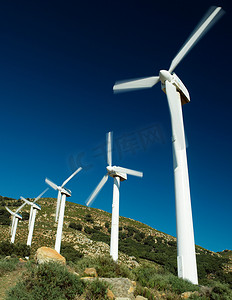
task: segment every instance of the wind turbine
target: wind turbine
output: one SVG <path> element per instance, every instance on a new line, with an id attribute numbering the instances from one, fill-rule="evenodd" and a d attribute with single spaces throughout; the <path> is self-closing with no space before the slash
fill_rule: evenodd
<path id="1" fill-rule="evenodd" d="M 63 182 L 61 186 L 59 186 L 57 185 L 47 178 L 45 179 L 46 183 L 52 187 L 53 189 L 58 190 L 57 203 L 56 209 L 55 222 L 57 222 L 59 215 L 60 206 L 62 194 L 62 191 L 70 191 L 64 188 L 64 186 L 80 171 L 81 171 L 82 168 L 79 168 L 74 172 Z"/>
<path id="2" fill-rule="evenodd" d="M 20 198 L 24 201 L 24 205 L 28 204 L 29 205 L 31 206 L 30 210 L 29 221 L 29 226 L 28 224 L 29 230 L 27 242 L 27 245 L 30 246 L 31 246 L 32 239 L 34 227 L 37 210 L 41 210 L 41 207 L 37 204 L 36 203 L 49 188 L 46 188 L 38 197 L 37 196 L 33 202 L 30 201 L 21 196 Z"/>
<path id="3" fill-rule="evenodd" d="M 195 284 L 198 284 L 194 236 L 193 227 L 188 173 L 185 138 L 182 112 L 181 105 L 188 103 L 191 100 L 187 89 L 178 77 L 173 71 L 184 57 L 214 23 L 223 13 L 222 7 L 212 7 L 207 13 L 200 23 L 172 61 L 169 70 L 160 70 L 159 75 L 140 79 L 121 82 L 116 82 L 113 88 L 114 92 L 121 92 L 153 87 L 157 83 L 161 80 L 161 88 L 166 93 L 168 102 L 171 119 L 172 131 L 173 153 L 175 188 L 176 218 L 177 234 L 177 256 L 178 276 Z"/>
<path id="4" fill-rule="evenodd" d="M 71 176 L 66 179 L 61 186 L 58 186 L 46 177 L 45 182 L 53 188 L 53 189 L 58 190 L 57 206 L 56 211 L 56 215 L 58 218 L 57 234 L 56 235 L 55 250 L 59 253 L 60 253 L 61 241 L 62 237 L 62 233 L 63 223 L 65 208 L 66 197 L 70 197 L 71 195 L 71 191 L 63 187 L 67 184 L 68 180 L 69 181 L 79 172 L 83 169 L 80 166 L 75 172 L 71 174 Z"/>
<path id="5" fill-rule="evenodd" d="M 7 211 L 11 214 L 12 218 L 11 235 L 11 243 L 14 243 L 15 239 L 16 232 L 17 228 L 18 221 L 21 220 L 22 220 L 22 216 L 18 213 L 22 208 L 24 205 L 23 203 L 15 212 L 11 211 L 8 207 L 5 207 Z"/>
<path id="6" fill-rule="evenodd" d="M 107 175 L 104 175 L 102 179 L 88 199 L 87 198 L 86 204 L 87 206 L 91 205 L 91 204 L 105 184 L 108 180 L 109 176 L 114 178 L 113 191 L 112 216 L 111 229 L 110 254 L 115 262 L 118 258 L 118 241 L 119 219 L 119 195 L 120 181 L 127 180 L 127 174 L 140 177 L 143 177 L 143 173 L 136 171 L 117 166 L 112 166 L 112 134 L 110 131 L 107 135 L 107 160 L 108 166 L 106 167 L 107 171 Z"/>

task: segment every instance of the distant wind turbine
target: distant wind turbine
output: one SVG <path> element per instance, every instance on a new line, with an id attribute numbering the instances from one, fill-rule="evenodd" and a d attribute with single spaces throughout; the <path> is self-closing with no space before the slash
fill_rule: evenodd
<path id="1" fill-rule="evenodd" d="M 58 190 L 58 196 L 57 203 L 56 216 L 58 216 L 58 222 L 56 238 L 55 246 L 55 250 L 59 253 L 60 253 L 61 242 L 62 238 L 62 233 L 63 223 L 65 208 L 66 197 L 70 197 L 71 195 L 71 191 L 63 187 L 67 184 L 67 182 L 70 180 L 79 172 L 83 169 L 80 167 L 69 177 L 65 180 L 61 186 L 59 186 L 57 185 L 47 178 L 45 180 L 46 183 L 53 188 L 53 189 Z"/>
<path id="2" fill-rule="evenodd" d="M 198 284 L 194 237 L 191 206 L 189 182 L 186 151 L 186 145 L 184 131 L 183 119 L 181 105 L 188 103 L 191 100 L 187 89 L 178 77 L 173 71 L 190 50 L 209 29 L 223 13 L 222 7 L 213 7 L 208 12 L 172 61 L 168 71 L 166 70 L 160 70 L 159 75 L 135 80 L 116 82 L 113 88 L 115 92 L 131 91 L 146 88 L 150 88 L 160 81 L 162 90 L 166 93 L 171 117 L 173 150 L 174 171 L 175 185 L 176 213 L 177 235 L 177 256 L 178 276 L 195 284 Z"/>
<path id="3" fill-rule="evenodd" d="M 21 196 L 20 198 L 24 201 L 24 205 L 28 204 L 29 205 L 31 206 L 30 210 L 29 221 L 29 231 L 28 235 L 27 244 L 29 246 L 31 246 L 32 239 L 34 228 L 35 221 L 37 210 L 41 210 L 41 207 L 37 204 L 36 203 L 49 188 L 47 188 L 38 196 L 37 196 L 33 202 L 30 201 Z"/>
<path id="4" fill-rule="evenodd" d="M 87 206 L 91 205 L 94 200 L 107 181 L 109 176 L 114 178 L 113 191 L 112 217 L 111 228 L 110 254 L 115 262 L 118 260 L 118 241 L 119 219 L 119 193 L 120 181 L 123 181 L 127 179 L 127 174 L 140 177 L 143 177 L 143 174 L 144 173 L 116 166 L 112 166 L 112 134 L 110 131 L 107 135 L 107 160 L 108 166 L 106 167 L 107 171 L 107 174 L 103 176 L 102 180 L 100 182 L 88 199 L 87 198 L 86 204 Z"/>
<path id="5" fill-rule="evenodd" d="M 12 218 L 11 233 L 11 243 L 14 243 L 15 239 L 16 232 L 19 219 L 20 220 L 22 220 L 22 216 L 18 213 L 22 208 L 24 205 L 23 203 L 15 212 L 11 211 L 8 207 L 5 207 L 7 211 L 11 214 Z"/>

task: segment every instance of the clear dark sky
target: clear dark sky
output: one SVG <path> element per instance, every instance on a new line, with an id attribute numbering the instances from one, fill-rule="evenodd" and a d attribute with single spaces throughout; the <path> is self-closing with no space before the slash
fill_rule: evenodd
<path id="1" fill-rule="evenodd" d="M 223 6 L 226 13 L 189 53 L 175 70 L 188 89 L 191 97 L 191 102 L 183 107 L 186 134 L 189 147 L 187 148 L 195 237 L 196 243 L 210 250 L 217 251 L 232 249 L 231 224 L 232 199 L 231 194 L 231 169 L 232 165 L 231 118 L 232 105 L 231 92 L 232 15 L 229 1 L 125 1 L 2 1 L 0 5 L 0 90 L 1 112 L 0 124 L 1 140 L 0 171 L 0 195 L 17 198 L 37 196 L 46 186 L 44 181 L 46 176 L 60 185 L 79 165 L 85 169 L 66 185 L 73 191 L 70 201 L 83 204 L 105 173 L 105 134 L 109 131 L 114 131 L 114 143 L 113 164 L 145 172 L 143 179 L 129 176 L 127 181 L 121 183 L 120 204 L 120 215 L 138 220 L 168 234 L 176 236 L 175 217 L 175 205 L 173 175 L 170 119 L 166 97 L 158 84 L 150 90 L 114 95 L 111 88 L 116 80 L 157 75 L 160 69 L 168 69 L 171 61 L 211 5 Z M 113 182 L 111 178 L 92 206 L 111 212 Z M 46 196 L 56 197 L 56 192 L 50 189 Z"/>

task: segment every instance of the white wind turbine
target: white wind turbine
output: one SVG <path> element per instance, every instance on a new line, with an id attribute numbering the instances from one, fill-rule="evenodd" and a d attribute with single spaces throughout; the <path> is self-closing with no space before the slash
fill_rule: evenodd
<path id="1" fill-rule="evenodd" d="M 140 79 L 121 82 L 117 82 L 112 89 L 116 92 L 121 92 L 153 87 L 157 83 L 161 80 L 161 88 L 166 93 L 170 112 L 172 129 L 173 155 L 174 167 L 175 189 L 176 216 L 177 232 L 177 254 L 178 276 L 195 284 L 198 284 L 194 237 L 191 205 L 188 173 L 185 138 L 181 105 L 188 103 L 190 99 L 188 91 L 182 82 L 173 71 L 184 57 L 214 23 L 223 13 L 222 7 L 212 7 L 195 30 L 190 37 L 182 47 L 171 63 L 169 70 L 160 70 L 159 75 Z"/>
<path id="2" fill-rule="evenodd" d="M 68 180 L 69 181 L 79 172 L 83 169 L 80 166 L 75 172 L 71 174 L 71 176 L 66 179 L 60 187 L 47 178 L 46 177 L 45 182 L 53 188 L 53 189 L 58 190 L 57 206 L 56 211 L 56 220 L 58 216 L 58 220 L 57 232 L 56 236 L 55 249 L 58 253 L 60 253 L 61 241 L 62 237 L 62 233 L 63 223 L 65 208 L 66 197 L 70 197 L 71 195 L 71 191 L 63 187 L 67 184 Z"/>
<path id="3" fill-rule="evenodd" d="M 112 166 L 112 134 L 110 131 L 107 135 L 107 160 L 108 166 L 106 167 L 107 171 L 107 175 L 104 175 L 102 179 L 95 189 L 86 202 L 87 207 L 91 204 L 106 182 L 110 176 L 114 178 L 113 193 L 112 214 L 111 231 L 110 254 L 115 262 L 118 258 L 118 241 L 119 219 L 119 193 L 120 181 L 123 181 L 127 179 L 127 174 L 140 177 L 143 177 L 143 174 L 144 173 L 116 166 Z"/>
<path id="4" fill-rule="evenodd" d="M 11 243 L 14 243 L 15 239 L 16 232 L 17 228 L 18 221 L 21 220 L 22 220 L 22 216 L 18 213 L 22 208 L 24 205 L 23 203 L 15 212 L 11 211 L 8 207 L 5 207 L 7 211 L 11 214 L 12 218 L 11 233 Z"/>
<path id="5" fill-rule="evenodd" d="M 30 201 L 21 196 L 20 198 L 24 201 L 24 204 L 22 205 L 26 205 L 27 204 L 31 206 L 30 210 L 29 221 L 29 226 L 28 224 L 29 231 L 28 235 L 27 244 L 29 246 L 31 246 L 32 239 L 34 227 L 37 210 L 41 210 L 41 207 L 37 204 L 36 203 L 49 188 L 46 188 L 38 197 L 37 196 L 33 202 Z"/>

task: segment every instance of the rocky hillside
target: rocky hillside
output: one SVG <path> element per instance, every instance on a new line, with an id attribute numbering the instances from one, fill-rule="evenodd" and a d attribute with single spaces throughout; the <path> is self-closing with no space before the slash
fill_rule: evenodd
<path id="1" fill-rule="evenodd" d="M 156 230 L 146 225 L 131 219 L 120 217 L 120 223 L 119 260 L 125 263 L 131 268 L 137 266 L 143 261 L 148 261 L 153 264 L 160 265 L 164 267 L 173 274 L 177 274 L 176 261 L 176 238 Z M 66 201 L 66 205 L 63 231 L 62 246 L 71 245 L 85 256 L 95 256 L 109 253 L 111 214 L 101 210 L 88 207 Z M 215 253 L 198 246 L 196 247 L 199 277 L 203 281 L 209 278 L 220 280 L 228 283 L 232 282 L 232 251 L 228 250 L 219 253 Z M 42 208 L 37 214 L 32 243 L 31 252 L 32 257 L 37 249 L 42 246 L 54 247 L 55 243 L 56 229 L 55 217 L 56 199 L 52 198 L 43 198 L 38 201 Z M 21 200 L 17 200 L 5 197 L 0 197 L 0 241 L 10 241 L 10 217 L 4 207 L 6 205 L 14 211 L 21 204 Z M 23 220 L 19 222 L 15 239 L 15 243 L 26 243 L 28 232 L 28 225 L 29 207 L 25 206 L 22 213 Z"/>

